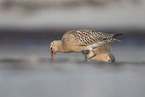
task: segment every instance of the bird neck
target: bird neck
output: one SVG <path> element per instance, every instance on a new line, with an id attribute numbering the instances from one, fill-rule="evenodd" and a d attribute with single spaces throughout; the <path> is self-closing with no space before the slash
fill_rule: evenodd
<path id="1" fill-rule="evenodd" d="M 64 52 L 64 48 L 63 47 L 61 39 L 60 41 L 57 41 L 57 52 Z"/>

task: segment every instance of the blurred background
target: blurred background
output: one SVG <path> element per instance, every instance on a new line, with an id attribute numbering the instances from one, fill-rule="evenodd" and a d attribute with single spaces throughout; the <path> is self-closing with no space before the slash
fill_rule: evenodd
<path id="1" fill-rule="evenodd" d="M 39 96 L 48 97 L 117 97 L 145 97 L 145 79 L 144 75 L 145 71 L 145 6 L 145 0 L 0 0 L 0 97 L 41 97 Z M 122 36 L 118 37 L 122 42 L 120 43 L 112 43 L 111 52 L 115 55 L 116 61 L 115 63 L 89 62 L 85 63 L 81 61 L 85 58 L 81 53 L 72 53 L 68 54 L 58 53 L 56 56 L 55 62 L 50 62 L 50 53 L 48 49 L 49 43 L 53 40 L 57 39 L 61 39 L 62 35 L 68 30 L 72 30 L 76 29 L 87 29 L 94 30 L 102 32 L 111 33 L 122 33 Z"/>

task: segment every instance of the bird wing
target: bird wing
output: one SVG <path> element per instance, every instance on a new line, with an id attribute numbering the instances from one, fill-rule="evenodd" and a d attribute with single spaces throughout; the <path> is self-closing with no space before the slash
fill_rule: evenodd
<path id="1" fill-rule="evenodd" d="M 109 36 L 110 39 L 113 35 L 114 34 L 110 34 L 99 32 L 94 31 L 90 30 L 71 30 L 73 31 L 69 31 L 64 34 L 62 38 L 62 44 L 65 46 L 63 47 L 72 48 L 72 46 L 87 46 L 95 48 L 100 46 L 107 42 Z"/>
<path id="2" fill-rule="evenodd" d="M 72 32 L 73 36 L 74 34 L 75 40 L 77 43 L 77 45 L 81 46 L 85 46 L 89 45 L 102 41 L 104 41 L 104 39 L 107 40 L 107 37 L 105 37 L 106 35 L 106 33 L 98 32 L 90 30 L 76 30 Z"/>

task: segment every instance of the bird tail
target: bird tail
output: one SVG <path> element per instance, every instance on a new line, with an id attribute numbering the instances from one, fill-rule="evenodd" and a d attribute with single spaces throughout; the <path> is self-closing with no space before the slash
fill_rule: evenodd
<path id="1" fill-rule="evenodd" d="M 109 40 L 112 42 L 122 42 L 120 40 L 113 38 Z"/>
<path id="2" fill-rule="evenodd" d="M 119 33 L 121 34 L 115 34 L 112 38 L 122 35 L 124 34 Z"/>
<path id="3" fill-rule="evenodd" d="M 121 35 L 124 35 L 122 34 L 115 34 L 111 39 L 110 41 L 113 42 L 122 42 L 120 40 L 113 38 Z"/>

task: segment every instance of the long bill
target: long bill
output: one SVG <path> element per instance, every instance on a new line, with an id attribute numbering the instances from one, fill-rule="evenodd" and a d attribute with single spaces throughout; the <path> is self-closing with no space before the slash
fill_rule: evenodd
<path id="1" fill-rule="evenodd" d="M 51 61 L 54 61 L 55 53 L 51 52 Z"/>

